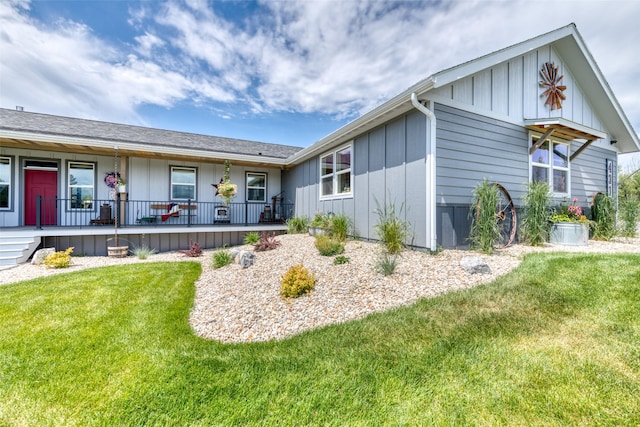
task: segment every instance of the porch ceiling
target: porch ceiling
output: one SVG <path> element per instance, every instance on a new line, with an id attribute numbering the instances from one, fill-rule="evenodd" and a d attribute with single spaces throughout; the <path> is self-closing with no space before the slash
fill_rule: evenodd
<path id="1" fill-rule="evenodd" d="M 561 118 L 551 118 L 547 119 L 527 119 L 524 122 L 526 128 L 544 133 L 553 128 L 553 135 L 562 137 L 570 140 L 577 139 L 591 140 L 604 139 L 607 135 L 606 133 L 577 123 Z"/>

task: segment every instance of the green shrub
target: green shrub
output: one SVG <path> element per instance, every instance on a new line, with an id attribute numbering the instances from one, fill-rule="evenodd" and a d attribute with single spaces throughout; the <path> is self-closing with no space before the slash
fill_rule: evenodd
<path id="1" fill-rule="evenodd" d="M 405 246 L 405 241 L 409 235 L 409 222 L 405 220 L 401 219 L 404 203 L 400 208 L 399 212 L 396 214 L 395 204 L 386 204 L 381 208 L 376 200 L 377 207 L 375 212 L 378 216 L 378 221 L 374 227 L 376 233 L 380 241 L 385 247 L 387 252 L 391 254 L 398 254 Z"/>
<path id="2" fill-rule="evenodd" d="M 549 185 L 545 182 L 541 181 L 527 184 L 527 192 L 523 199 L 524 204 L 523 219 L 520 224 L 521 239 L 533 246 L 539 246 L 548 240 L 549 233 L 550 229 L 549 224 L 549 208 L 551 195 L 549 189 Z"/>
<path id="3" fill-rule="evenodd" d="M 296 216 L 286 220 L 287 232 L 289 234 L 302 234 L 307 232 L 307 228 L 309 223 L 309 219 L 303 216 L 301 217 Z"/>
<path id="4" fill-rule="evenodd" d="M 594 201 L 592 209 L 592 218 L 595 224 L 593 239 L 609 240 L 615 236 L 616 211 L 613 198 L 602 193 L 599 193 L 594 197 Z"/>
<path id="5" fill-rule="evenodd" d="M 256 244 L 259 240 L 261 235 L 257 232 L 249 232 L 245 234 L 243 241 L 243 243 L 248 245 L 252 245 Z"/>
<path id="6" fill-rule="evenodd" d="M 216 269 L 229 265 L 233 261 L 233 257 L 229 250 L 219 250 L 212 253 L 213 263 L 213 268 Z"/>
<path id="7" fill-rule="evenodd" d="M 321 255 L 326 256 L 331 256 L 343 253 L 344 251 L 344 244 L 341 242 L 333 238 L 326 235 L 315 235 L 315 246 L 318 250 Z"/>
<path id="8" fill-rule="evenodd" d="M 350 262 L 350 259 L 347 257 L 342 255 L 338 255 L 334 260 L 333 264 L 336 265 L 340 265 L 345 264 Z"/>
<path id="9" fill-rule="evenodd" d="M 44 263 L 47 268 L 68 268 L 71 262 L 71 254 L 73 251 L 74 247 L 70 247 L 64 251 L 58 251 L 53 253 L 49 255 L 45 258 Z"/>
<path id="10" fill-rule="evenodd" d="M 636 237 L 637 224 L 640 219 L 640 200 L 633 198 L 628 198 L 620 203 L 620 218 L 622 222 L 622 235 L 628 237 Z"/>
<path id="11" fill-rule="evenodd" d="M 316 214 L 314 218 L 309 224 L 309 226 L 315 227 L 319 227 L 327 229 L 330 229 L 332 224 L 332 218 L 333 214 L 329 213 L 323 214 L 320 213 Z"/>
<path id="12" fill-rule="evenodd" d="M 295 298 L 307 293 L 311 292 L 315 285 L 315 279 L 311 273 L 301 263 L 290 268 L 282 277 L 280 293 L 283 298 Z"/>
<path id="13" fill-rule="evenodd" d="M 132 251 L 137 258 L 142 260 L 146 259 L 151 255 L 155 254 L 157 250 L 153 249 L 152 249 L 145 245 L 137 247 Z"/>
<path id="14" fill-rule="evenodd" d="M 332 237 L 338 240 L 343 242 L 347 240 L 347 236 L 349 235 L 352 228 L 352 222 L 351 218 L 344 214 L 340 214 L 332 217 L 331 220 L 331 226 L 330 228 Z"/>
<path id="15" fill-rule="evenodd" d="M 478 184 L 474 190 L 472 202 L 470 209 L 470 214 L 472 221 L 469 238 L 472 248 L 479 250 L 484 253 L 489 254 L 493 253 L 493 247 L 499 243 L 502 239 L 498 222 L 496 219 L 495 212 L 499 196 L 498 187 L 489 182 L 485 179 L 482 183 Z"/>
<path id="16" fill-rule="evenodd" d="M 388 276 L 394 273 L 397 263 L 397 255 L 389 253 L 385 251 L 381 255 L 376 265 L 376 270 L 385 276 Z"/>

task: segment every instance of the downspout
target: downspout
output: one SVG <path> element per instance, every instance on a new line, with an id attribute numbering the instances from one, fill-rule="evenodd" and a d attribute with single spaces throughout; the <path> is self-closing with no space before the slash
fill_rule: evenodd
<path id="1" fill-rule="evenodd" d="M 413 106 L 427 117 L 430 122 L 430 126 L 427 131 L 426 146 L 426 160 L 427 174 L 426 181 L 427 219 L 426 225 L 429 237 L 428 246 L 431 251 L 437 251 L 436 220 L 436 118 L 434 113 L 419 102 L 415 92 L 411 94 L 411 102 Z"/>

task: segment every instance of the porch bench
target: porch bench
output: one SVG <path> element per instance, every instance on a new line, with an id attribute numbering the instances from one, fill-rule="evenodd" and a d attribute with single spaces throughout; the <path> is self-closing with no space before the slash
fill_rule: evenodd
<path id="1" fill-rule="evenodd" d="M 160 217 L 163 222 L 173 217 L 178 217 L 187 215 L 194 218 L 196 215 L 195 210 L 197 209 L 197 205 L 177 204 L 177 210 L 172 211 L 167 209 L 170 204 L 151 204 L 150 208 L 152 212 L 149 216 L 143 217 L 137 220 L 138 223 L 156 223 Z M 176 209 L 175 205 L 172 209 Z"/>

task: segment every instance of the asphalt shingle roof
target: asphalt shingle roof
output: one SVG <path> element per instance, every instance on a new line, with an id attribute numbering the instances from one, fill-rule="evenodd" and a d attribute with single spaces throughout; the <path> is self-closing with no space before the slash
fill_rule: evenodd
<path id="1" fill-rule="evenodd" d="M 64 136 L 107 141 L 133 143 L 155 146 L 175 147 L 194 150 L 210 151 L 233 154 L 263 156 L 284 159 L 303 149 L 299 147 L 238 139 L 166 130 L 137 126 L 58 116 L 0 108 L 0 129 L 24 132 L 30 132 L 51 135 Z"/>

